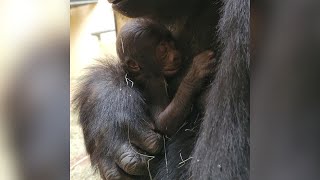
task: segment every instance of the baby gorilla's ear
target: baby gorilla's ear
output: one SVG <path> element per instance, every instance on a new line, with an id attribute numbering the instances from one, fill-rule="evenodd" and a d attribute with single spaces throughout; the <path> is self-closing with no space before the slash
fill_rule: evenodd
<path id="1" fill-rule="evenodd" d="M 141 68 L 140 67 L 138 63 L 134 60 L 130 59 L 126 59 L 125 61 L 126 65 L 127 66 L 129 71 L 135 72 L 139 72 Z"/>

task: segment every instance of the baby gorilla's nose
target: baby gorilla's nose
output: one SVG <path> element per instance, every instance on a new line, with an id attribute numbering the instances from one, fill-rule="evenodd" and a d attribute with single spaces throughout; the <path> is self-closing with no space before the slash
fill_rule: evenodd
<path id="1" fill-rule="evenodd" d="M 181 62 L 181 56 L 179 52 L 177 51 L 176 50 L 173 54 L 173 58 L 171 62 L 173 62 L 171 63 L 175 65 L 173 66 L 180 66 Z"/>

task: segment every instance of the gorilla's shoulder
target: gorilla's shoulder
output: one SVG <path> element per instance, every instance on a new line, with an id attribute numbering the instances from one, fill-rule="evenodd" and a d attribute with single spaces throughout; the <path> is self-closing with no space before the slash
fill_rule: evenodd
<path id="1" fill-rule="evenodd" d="M 94 64 L 84 69 L 84 74 L 78 80 L 82 83 L 89 83 L 98 84 L 105 87 L 110 87 L 110 85 L 116 86 L 120 86 L 125 84 L 125 79 L 126 73 L 122 67 L 119 61 L 114 57 L 107 57 L 105 58 L 96 60 Z"/>
<path id="2" fill-rule="evenodd" d="M 106 58 L 97 60 L 94 64 L 84 69 L 85 72 L 81 75 L 77 81 L 77 87 L 75 87 L 75 92 L 73 98 L 73 103 L 76 109 L 85 104 L 91 104 L 91 106 L 97 105 L 97 103 L 121 103 L 125 102 L 128 103 L 130 102 L 135 103 L 144 101 L 142 96 L 138 89 L 134 87 L 134 83 L 129 79 L 127 78 L 126 73 L 120 63 L 116 58 L 112 57 L 108 57 Z"/>

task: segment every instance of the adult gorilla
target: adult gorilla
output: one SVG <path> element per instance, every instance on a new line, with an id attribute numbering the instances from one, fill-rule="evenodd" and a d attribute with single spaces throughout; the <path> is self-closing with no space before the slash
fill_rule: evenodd
<path id="1" fill-rule="evenodd" d="M 90 69 L 88 74 L 84 78 L 74 102 L 79 111 L 80 121 L 83 128 L 87 150 L 94 166 L 98 167 L 103 179 L 137 179 L 148 178 L 148 170 L 145 165 L 150 163 L 151 176 L 155 179 L 217 179 L 221 180 L 240 179 L 249 179 L 249 23 L 249 16 L 250 2 L 246 0 L 225 0 L 221 1 L 207 0 L 110 0 L 114 9 L 129 17 L 144 17 L 153 19 L 167 26 L 177 40 L 177 46 L 186 57 L 182 74 L 175 79 L 169 80 L 169 94 L 173 96 L 179 81 L 189 66 L 192 58 L 200 52 L 209 49 L 214 50 L 219 62 L 217 71 L 208 92 L 204 93 L 206 102 L 201 98 L 195 103 L 187 124 L 166 143 L 165 156 L 157 155 L 158 159 L 148 160 L 150 156 L 142 155 L 143 151 L 150 155 L 158 154 L 163 148 L 163 140 L 160 134 L 153 131 L 154 127 L 145 112 L 146 108 L 143 99 L 137 90 L 128 85 L 124 79 L 125 73 L 121 68 L 104 63 Z M 111 67 L 112 71 L 105 71 Z M 202 104 L 205 108 L 204 114 Z"/>

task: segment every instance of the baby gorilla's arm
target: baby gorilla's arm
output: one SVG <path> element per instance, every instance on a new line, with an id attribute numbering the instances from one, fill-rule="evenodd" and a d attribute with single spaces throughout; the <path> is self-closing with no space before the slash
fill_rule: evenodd
<path id="1" fill-rule="evenodd" d="M 182 81 L 173 99 L 167 107 L 155 118 L 156 122 L 157 129 L 161 132 L 170 136 L 174 134 L 179 128 L 183 123 L 191 108 L 195 94 L 199 91 L 203 81 L 213 70 L 214 65 L 213 56 L 213 51 L 204 51 L 198 55 L 193 59 L 193 63 L 189 71 Z"/>

